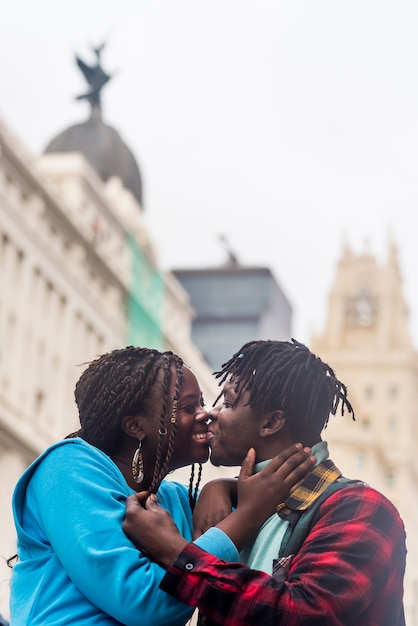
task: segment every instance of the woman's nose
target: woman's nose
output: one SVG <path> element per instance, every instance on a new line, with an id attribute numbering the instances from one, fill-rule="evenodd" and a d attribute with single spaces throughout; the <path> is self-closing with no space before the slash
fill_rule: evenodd
<path id="1" fill-rule="evenodd" d="M 208 419 L 208 412 L 206 407 L 204 405 L 202 408 L 201 406 L 199 410 L 196 414 L 196 421 L 200 422 L 204 421 L 205 423 Z"/>

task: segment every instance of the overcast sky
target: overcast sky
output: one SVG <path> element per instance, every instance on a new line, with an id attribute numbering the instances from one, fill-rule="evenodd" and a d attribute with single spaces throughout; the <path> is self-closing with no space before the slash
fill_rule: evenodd
<path id="1" fill-rule="evenodd" d="M 415 222 L 418 200 L 418 3 L 414 0 L 118 0 L 71 0 L 14 0 L 3 7 L 0 23 L 0 115 L 31 152 L 38 155 L 57 132 L 88 117 L 88 105 L 73 99 L 87 88 L 73 57 L 77 53 L 86 63 L 94 63 L 92 47 L 108 41 L 101 60 L 105 69 L 115 75 L 102 93 L 104 120 L 118 130 L 137 158 L 144 180 L 144 204 L 150 231 L 163 268 L 213 266 L 223 262 L 226 254 L 217 236 L 224 234 L 242 264 L 269 265 L 294 308 L 293 335 L 308 343 L 312 331 L 322 331 L 329 292 L 344 239 L 359 253 L 368 240 L 370 250 L 384 263 L 390 235 L 397 242 L 414 343 L 418 345 L 418 291 L 416 287 L 418 248 Z"/>

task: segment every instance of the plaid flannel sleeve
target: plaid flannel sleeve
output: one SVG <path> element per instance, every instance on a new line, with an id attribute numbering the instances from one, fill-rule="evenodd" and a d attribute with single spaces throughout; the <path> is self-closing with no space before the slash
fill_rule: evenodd
<path id="1" fill-rule="evenodd" d="M 250 569 L 242 564 L 223 561 L 189 543 L 167 572 L 160 587 L 183 602 L 198 607 L 208 624 L 230 626 L 254 626 L 284 623 L 288 626 L 344 626 L 348 624 L 390 626 L 404 626 L 402 599 L 406 549 L 404 526 L 396 510 L 384 496 L 369 487 L 356 485 L 337 492 L 328 498 L 320 507 L 319 517 L 298 554 L 292 560 L 287 581 L 280 582 L 268 574 Z"/>

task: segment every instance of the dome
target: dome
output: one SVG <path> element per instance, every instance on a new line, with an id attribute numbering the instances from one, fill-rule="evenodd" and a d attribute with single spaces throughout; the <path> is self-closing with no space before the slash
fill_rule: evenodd
<path id="1" fill-rule="evenodd" d="M 71 152 L 81 152 L 97 173 L 101 179 L 105 182 L 113 176 L 117 176 L 121 178 L 125 187 L 129 189 L 142 207 L 142 181 L 140 172 L 133 154 L 123 141 L 117 131 L 102 121 L 99 107 L 94 107 L 90 119 L 83 123 L 72 125 L 50 141 L 44 152 L 48 153 Z"/>

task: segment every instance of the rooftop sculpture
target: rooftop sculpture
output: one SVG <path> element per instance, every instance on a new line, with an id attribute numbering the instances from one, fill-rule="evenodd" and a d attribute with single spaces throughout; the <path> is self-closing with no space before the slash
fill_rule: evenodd
<path id="1" fill-rule="evenodd" d="M 93 110 L 94 106 L 100 108 L 101 100 L 101 92 L 103 88 L 112 76 L 104 71 L 101 65 L 101 54 L 106 44 L 105 42 L 98 47 L 94 47 L 92 48 L 96 56 L 97 61 L 95 65 L 89 65 L 76 55 L 76 61 L 79 68 L 83 74 L 90 87 L 89 91 L 76 97 L 77 100 L 85 99 L 89 101 Z"/>

